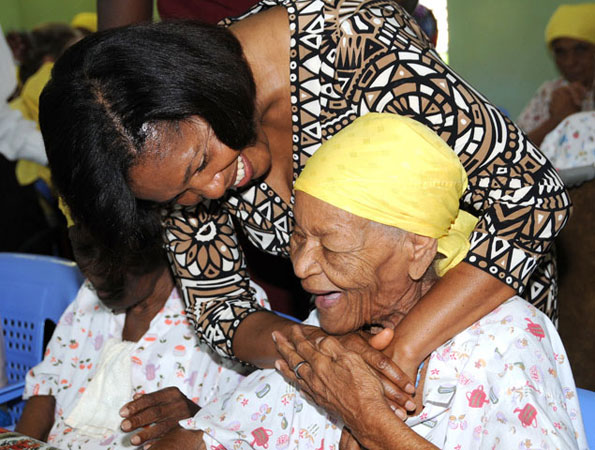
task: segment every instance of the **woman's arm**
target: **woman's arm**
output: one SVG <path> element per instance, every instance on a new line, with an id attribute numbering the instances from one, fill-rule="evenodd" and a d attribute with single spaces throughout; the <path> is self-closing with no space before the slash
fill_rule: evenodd
<path id="1" fill-rule="evenodd" d="M 192 208 L 176 208 L 164 219 L 164 235 L 172 269 L 183 296 L 186 306 L 186 313 L 193 324 L 198 337 L 216 352 L 225 357 L 237 358 L 250 363 L 257 363 L 257 355 L 245 354 L 240 347 L 240 355 L 235 354 L 235 333 L 248 316 L 258 311 L 266 317 L 274 319 L 274 315 L 258 305 L 253 290 L 250 286 L 243 253 L 236 237 L 233 223 L 229 213 L 219 202 L 213 202 L 209 205 L 201 204 Z M 249 331 L 244 339 L 260 341 L 265 345 L 265 338 Z"/>
<path id="2" fill-rule="evenodd" d="M 461 200 L 462 208 L 478 217 L 479 221 L 470 239 L 471 247 L 464 262 L 436 284 L 395 330 L 397 343 L 395 355 L 404 357 L 398 363 L 411 376 L 417 365 L 434 349 L 461 331 L 516 292 L 522 292 L 541 257 L 547 253 L 554 238 L 567 221 L 570 211 L 570 199 L 557 173 L 547 160 L 516 125 L 446 65 L 429 46 L 423 49 L 420 58 L 410 62 L 408 56 L 412 46 L 386 50 L 397 59 L 399 69 L 384 88 L 388 92 L 376 95 L 380 98 L 392 96 L 403 106 L 398 111 L 432 128 L 457 154 L 468 175 L 468 188 Z M 376 89 L 377 81 L 371 75 L 367 81 L 370 90 Z M 377 112 L 386 112 L 385 103 L 378 103 Z M 406 25 L 408 18 L 400 17 Z M 418 332 L 422 325 L 425 332 Z M 403 30 L 402 37 L 408 38 Z"/>
<path id="3" fill-rule="evenodd" d="M 291 328 L 288 340 L 282 333 L 274 333 L 277 347 L 284 359 L 276 362 L 277 369 L 290 381 L 299 384 L 300 388 L 309 395 L 317 399 L 318 405 L 340 417 L 353 435 L 363 447 L 370 449 L 435 449 L 436 447 L 413 431 L 395 414 L 386 400 L 382 385 L 377 375 L 359 355 L 346 349 L 333 337 L 312 340 L 305 337 L 300 327 L 296 326 Z M 307 361 L 298 369 L 301 379 L 297 379 L 292 369 L 300 361 Z"/>
<path id="4" fill-rule="evenodd" d="M 51 395 L 38 395 L 28 399 L 26 403 L 22 414 L 14 430 L 30 437 L 46 442 L 54 422 L 55 406 L 55 397 Z"/>
<path id="5" fill-rule="evenodd" d="M 395 338 L 392 344 L 392 349 L 386 352 L 393 354 L 393 358 L 410 378 L 414 377 L 421 361 L 435 349 L 507 300 L 516 293 L 513 289 L 485 272 L 469 264 L 462 262 L 451 270 L 430 289 L 399 324 L 395 330 Z"/>
<path id="6" fill-rule="evenodd" d="M 557 89 L 552 93 L 549 105 L 548 116 L 541 124 L 537 126 L 527 133 L 528 138 L 537 146 L 541 145 L 546 135 L 553 131 L 565 118 L 580 111 L 583 98 L 585 94 L 584 88 L 580 85 L 573 84 L 568 86 L 564 86 Z"/>

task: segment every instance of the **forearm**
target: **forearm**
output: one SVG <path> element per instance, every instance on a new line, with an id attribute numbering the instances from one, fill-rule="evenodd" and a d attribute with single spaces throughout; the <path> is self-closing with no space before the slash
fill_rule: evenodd
<path id="1" fill-rule="evenodd" d="M 273 331 L 280 331 L 287 335 L 291 326 L 297 324 L 268 311 L 260 311 L 251 314 L 244 319 L 237 328 L 233 341 L 233 354 L 242 361 L 247 362 L 259 368 L 273 368 L 275 360 L 281 358 L 271 337 Z"/>
<path id="2" fill-rule="evenodd" d="M 32 396 L 26 403 L 22 414 L 15 428 L 15 431 L 31 437 L 45 442 L 54 423 L 55 401 L 55 397 L 48 395 Z"/>
<path id="3" fill-rule="evenodd" d="M 527 137 L 537 146 L 540 146 L 546 135 L 553 131 L 560 122 L 552 118 L 548 118 L 547 120 L 537 127 L 531 131 L 527 133 Z"/>
<path id="4" fill-rule="evenodd" d="M 512 288 L 483 271 L 469 264 L 463 262 L 452 269 L 431 288 L 397 326 L 395 332 L 395 346 L 397 358 L 400 356 L 410 368 L 417 367 L 426 356 L 449 339 L 468 327 L 516 293 Z"/>
<path id="5" fill-rule="evenodd" d="M 153 0 L 97 0 L 98 29 L 103 30 L 135 23 L 148 22 L 152 20 L 153 12 Z"/>

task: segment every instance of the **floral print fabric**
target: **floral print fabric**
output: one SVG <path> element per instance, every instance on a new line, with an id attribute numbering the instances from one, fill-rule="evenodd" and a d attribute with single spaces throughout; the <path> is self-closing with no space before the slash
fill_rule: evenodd
<path id="1" fill-rule="evenodd" d="M 424 437 L 442 449 L 455 450 L 480 448 L 484 449 L 587 449 L 587 445 L 574 380 L 567 356 L 559 336 L 551 321 L 533 306 L 518 297 L 514 297 L 439 348 L 431 354 L 423 388 L 424 408 L 419 416 L 409 419 L 406 423 Z"/>
<path id="2" fill-rule="evenodd" d="M 571 115 L 563 121 L 551 132 L 545 137 L 542 143 L 541 148 L 544 153 L 550 160 L 556 169 L 567 169 L 591 165 L 595 164 L 595 111 L 589 111 Z"/>
<path id="3" fill-rule="evenodd" d="M 55 421 L 47 442 L 60 448 L 79 449 L 116 449 L 126 446 L 128 435 L 122 432 L 106 435 L 99 439 L 81 435 L 66 425 L 65 421 L 78 401 L 94 374 L 105 344 L 111 338 L 121 339 L 126 314 L 114 314 L 102 304 L 86 280 L 74 301 L 63 314 L 48 345 L 42 362 L 30 370 L 27 376 L 24 398 L 39 395 L 52 395 L 56 398 Z M 175 288 L 160 312 L 152 319 L 149 329 L 136 344 L 131 354 L 132 370 L 131 376 L 134 393 L 149 393 L 171 386 L 177 387 L 187 397 L 201 406 L 216 399 L 219 394 L 235 387 L 243 377 L 241 369 L 227 360 L 222 361 L 205 346 L 200 344 L 186 317 L 183 302 Z M 266 298 L 263 291 L 258 288 L 257 296 L 261 305 L 265 306 Z"/>
<path id="4" fill-rule="evenodd" d="M 409 418 L 406 423 L 417 433 L 440 448 L 451 450 L 476 449 L 587 449 L 587 445 L 575 386 L 570 366 L 558 333 L 550 320 L 534 307 L 519 297 L 514 297 L 437 349 L 430 356 L 423 386 L 423 409 L 418 416 Z M 250 448 L 297 449 L 337 449 L 343 425 L 313 405 L 273 370 L 260 370 L 245 378 L 235 391 L 225 395 L 221 403 L 206 406 L 193 419 L 181 422 L 186 428 L 204 429 L 207 448 L 246 449 Z M 317 324 L 315 311 L 308 323 Z"/>

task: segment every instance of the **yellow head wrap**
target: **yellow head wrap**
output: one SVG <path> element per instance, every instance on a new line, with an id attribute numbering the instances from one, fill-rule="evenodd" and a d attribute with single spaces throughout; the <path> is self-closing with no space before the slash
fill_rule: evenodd
<path id="1" fill-rule="evenodd" d="M 93 12 L 82 12 L 75 15 L 71 21 L 70 26 L 74 28 L 82 28 L 90 31 L 91 32 L 97 32 L 97 14 Z"/>
<path id="2" fill-rule="evenodd" d="M 459 200 L 467 186 L 466 172 L 452 149 L 429 128 L 412 119 L 393 114 L 371 113 L 357 119 L 323 144 L 309 160 L 295 183 L 295 190 L 300 190 L 341 209 L 364 218 L 438 240 L 438 250 L 445 258 L 439 260 L 436 268 L 438 275 L 442 276 L 464 258 L 469 248 L 469 236 L 477 221 L 475 217 L 459 209 Z"/>
<path id="3" fill-rule="evenodd" d="M 546 27 L 545 34 L 545 40 L 548 47 L 555 39 L 562 38 L 570 38 L 588 42 L 595 45 L 595 3 L 581 3 L 583 4 L 565 5 L 559 6 L 550 19 Z"/>

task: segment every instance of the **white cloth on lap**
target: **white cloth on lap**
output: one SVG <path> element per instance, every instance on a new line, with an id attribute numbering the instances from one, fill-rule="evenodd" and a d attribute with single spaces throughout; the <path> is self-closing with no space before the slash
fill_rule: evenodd
<path id="1" fill-rule="evenodd" d="M 110 338 L 121 339 L 126 314 L 114 314 L 102 304 L 89 284 L 85 281 L 74 301 L 63 314 L 49 343 L 43 361 L 28 373 L 23 397 L 26 399 L 36 395 L 53 395 L 56 400 L 54 424 L 48 438 L 48 442 L 58 448 L 110 450 L 129 447 L 128 435 L 119 429 L 115 432 L 107 432 L 99 438 L 84 435 L 66 425 L 66 417 L 70 417 L 74 408 L 96 374 L 103 349 Z M 136 342 L 130 354 L 132 391 L 126 401 L 130 401 L 134 393 L 151 393 L 169 386 L 177 387 L 187 398 L 202 406 L 209 402 L 216 402 L 220 395 L 236 387 L 247 370 L 238 364 L 219 358 L 199 342 L 186 316 L 183 303 L 175 288 L 164 306 L 151 321 L 148 331 Z M 262 306 L 268 307 L 265 292 L 252 282 L 257 292 L 256 297 Z M 123 404 L 117 407 L 117 413 Z"/>
<path id="2" fill-rule="evenodd" d="M 120 408 L 132 398 L 131 363 L 132 352 L 137 343 L 122 341 L 116 338 L 110 338 L 105 345 L 100 360 L 97 371 L 78 402 L 65 422 L 69 426 L 77 429 L 81 434 L 93 437 L 100 438 L 107 433 L 115 433 L 119 431 L 122 418 L 119 414 Z"/>

